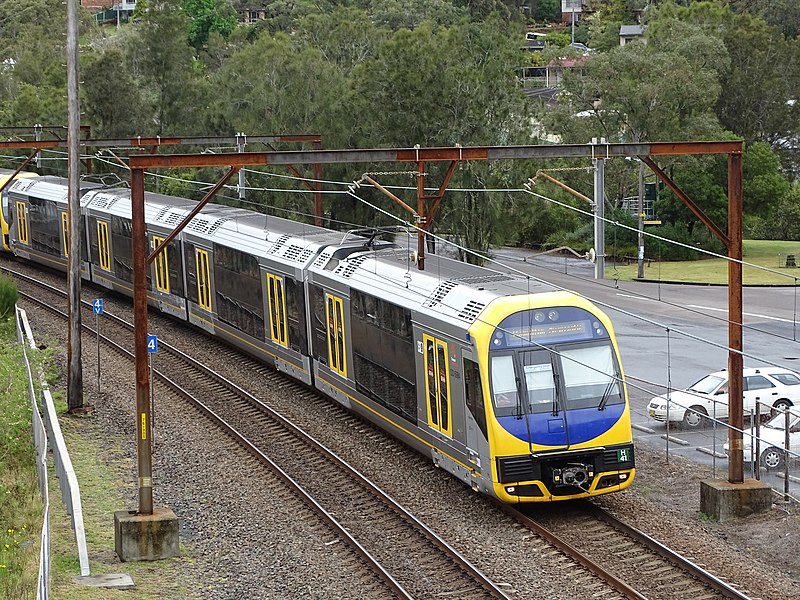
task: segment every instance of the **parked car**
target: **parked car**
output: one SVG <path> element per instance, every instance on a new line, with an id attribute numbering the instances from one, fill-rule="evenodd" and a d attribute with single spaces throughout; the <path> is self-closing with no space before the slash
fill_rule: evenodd
<path id="1" fill-rule="evenodd" d="M 682 423 L 684 427 L 692 429 L 701 427 L 708 417 L 723 419 L 728 418 L 728 372 L 723 370 L 705 376 L 684 390 L 679 390 L 653 398 L 648 405 L 648 413 L 651 418 L 663 422 L 667 421 L 667 399 L 669 396 L 669 421 Z M 791 407 L 800 403 L 800 375 L 790 370 L 777 367 L 743 368 L 743 408 L 745 415 L 755 408 L 757 402 L 771 406 L 777 409 Z"/>
<path id="2" fill-rule="evenodd" d="M 786 447 L 786 414 L 782 412 L 777 414 L 768 421 L 760 426 L 758 443 L 760 455 L 760 463 L 769 470 L 779 469 L 783 468 L 787 456 Z M 800 454 L 800 414 L 789 412 L 789 452 L 795 456 Z M 756 435 L 755 428 L 751 428 L 748 432 L 743 433 L 743 460 L 747 463 L 753 461 L 753 454 L 756 449 Z M 729 444 L 725 442 L 724 447 L 725 453 L 729 454 Z"/>
<path id="3" fill-rule="evenodd" d="M 589 54 L 595 51 L 584 44 L 579 42 L 573 42 L 569 44 L 569 48 L 570 47 L 578 50 L 585 54 Z"/>

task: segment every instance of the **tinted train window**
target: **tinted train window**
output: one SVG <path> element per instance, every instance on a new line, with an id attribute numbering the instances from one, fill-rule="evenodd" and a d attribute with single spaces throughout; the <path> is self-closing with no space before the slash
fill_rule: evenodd
<path id="1" fill-rule="evenodd" d="M 354 377 L 359 391 L 413 423 L 417 423 L 417 405 L 415 379 L 414 351 L 411 328 L 411 314 L 408 310 L 357 290 L 351 290 L 350 316 L 354 365 Z"/>
<path id="2" fill-rule="evenodd" d="M 289 344 L 292 349 L 308 355 L 305 308 L 305 296 L 302 284 L 289 277 L 284 277 L 289 338 Z"/>
<path id="3" fill-rule="evenodd" d="M 264 312 L 262 287 L 258 262 L 252 255 L 228 247 L 214 244 L 214 276 L 216 296 L 216 308 L 219 319 L 260 340 L 265 340 Z"/>
<path id="4" fill-rule="evenodd" d="M 61 223 L 55 202 L 31 197 L 28 202 L 28 223 L 31 247 L 47 254 L 61 256 Z"/>
<path id="5" fill-rule="evenodd" d="M 312 331 L 312 348 L 314 358 L 323 364 L 328 365 L 327 327 L 325 299 L 324 289 L 316 285 L 309 285 L 309 299 L 311 307 Z"/>
<path id="6" fill-rule="evenodd" d="M 113 250 L 113 254 L 114 272 L 117 278 L 129 282 L 133 282 L 132 233 L 132 226 L 130 220 L 115 216 L 112 216 L 111 223 L 111 243 Z"/>
<path id="7" fill-rule="evenodd" d="M 486 418 L 482 385 L 479 368 L 479 365 L 473 361 L 468 359 L 464 359 L 464 367 L 466 404 L 484 437 L 488 439 Z"/>
<path id="8" fill-rule="evenodd" d="M 184 256 L 186 272 L 186 286 L 187 284 L 186 295 L 187 299 L 195 303 L 198 301 L 195 251 L 195 245 L 187 242 L 184 246 Z"/>

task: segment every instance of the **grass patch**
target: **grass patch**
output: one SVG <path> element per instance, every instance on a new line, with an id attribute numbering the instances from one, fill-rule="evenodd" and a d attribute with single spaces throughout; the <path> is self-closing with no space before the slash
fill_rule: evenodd
<path id="1" fill-rule="evenodd" d="M 31 429 L 31 409 L 26 382 L 27 378 L 21 350 L 16 340 L 13 320 L 5 320 L 0 325 L 0 597 L 10 599 L 35 598 L 38 573 L 39 543 L 43 510 L 37 482 L 35 466 L 35 454 Z"/>
<path id="2" fill-rule="evenodd" d="M 114 512 L 133 507 L 129 495 L 135 482 L 132 461 L 124 453 L 124 445 L 132 443 L 128 435 L 109 439 L 93 416 L 71 416 L 66 413 L 67 406 L 54 367 L 51 352 L 29 352 L 34 369 L 43 364 L 50 383 L 62 430 L 79 483 L 91 574 L 126 573 L 132 577 L 136 587 L 133 591 L 80 586 L 73 579 L 81 574 L 76 542 L 70 518 L 63 505 L 51 455 L 48 460 L 51 534 L 51 563 L 50 596 L 62 600 L 103 600 L 117 598 L 133 598 L 147 600 L 165 598 L 203 598 L 205 588 L 219 577 L 198 566 L 190 548 L 182 547 L 183 556 L 179 559 L 121 564 L 115 552 Z M 31 430 L 31 408 L 28 396 L 27 377 L 13 322 L 0 323 L 0 527 L 0 599 L 23 600 L 35 598 L 39 564 L 39 553 L 43 508 L 36 477 L 35 452 Z M 55 341 L 47 346 L 59 347 Z"/>
<path id="3" fill-rule="evenodd" d="M 747 285 L 772 284 L 797 285 L 800 278 L 800 268 L 785 268 L 787 254 L 795 254 L 796 264 L 800 265 L 800 242 L 764 240 L 744 240 L 743 245 L 743 261 L 772 270 L 768 271 L 743 265 L 743 283 Z M 728 284 L 728 260 L 711 258 L 695 261 L 655 262 L 645 263 L 644 274 L 645 279 L 682 282 Z M 607 279 L 632 280 L 637 277 L 637 264 L 609 266 L 607 261 L 605 273 Z"/>

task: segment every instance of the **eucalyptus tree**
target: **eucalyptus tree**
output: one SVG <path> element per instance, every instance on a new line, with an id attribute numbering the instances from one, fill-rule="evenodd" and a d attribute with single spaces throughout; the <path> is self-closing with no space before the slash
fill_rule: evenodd
<path id="1" fill-rule="evenodd" d="M 498 145 L 518 143 L 528 139 L 529 119 L 526 102 L 513 74 L 521 61 L 518 37 L 504 32 L 501 18 L 493 17 L 481 23 L 463 21 L 448 29 L 425 22 L 415 29 L 397 31 L 379 47 L 373 56 L 356 67 L 351 78 L 353 113 L 358 118 L 353 124 L 352 146 L 411 146 Z M 451 187 L 462 186 L 470 191 L 447 194 L 437 226 L 439 230 L 452 233 L 470 247 L 483 250 L 502 233 L 498 226 L 501 207 L 508 195 L 484 191 L 491 188 L 519 187 L 521 175 L 510 172 L 507 166 L 487 164 L 462 165 L 455 174 Z M 428 164 L 425 169 L 430 173 L 429 182 L 440 181 L 442 165 Z"/>

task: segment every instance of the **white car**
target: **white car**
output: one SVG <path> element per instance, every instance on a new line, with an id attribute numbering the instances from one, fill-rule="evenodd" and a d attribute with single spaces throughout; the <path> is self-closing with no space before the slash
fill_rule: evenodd
<path id="1" fill-rule="evenodd" d="M 760 426 L 758 443 L 760 456 L 760 463 L 769 470 L 779 469 L 783 468 L 786 458 L 786 416 L 783 412 L 778 414 Z M 800 414 L 789 412 L 789 452 L 796 457 L 800 452 Z M 756 449 L 755 427 L 743 434 L 743 459 L 746 464 L 753 460 L 753 453 Z M 724 446 L 727 455 L 729 450 L 729 446 L 726 442 Z"/>
<path id="2" fill-rule="evenodd" d="M 686 428 L 697 428 L 702 426 L 706 418 L 726 419 L 728 415 L 728 372 L 724 370 L 707 375 L 685 390 L 679 390 L 653 398 L 648 405 L 648 413 L 651 418 L 663 422 L 667 421 L 667 407 L 669 395 L 669 422 L 681 422 Z M 756 408 L 756 402 L 779 409 L 791 407 L 800 403 L 800 375 L 792 371 L 777 367 L 743 368 L 743 409 L 745 417 Z M 761 413 L 766 413 L 762 406 Z"/>

